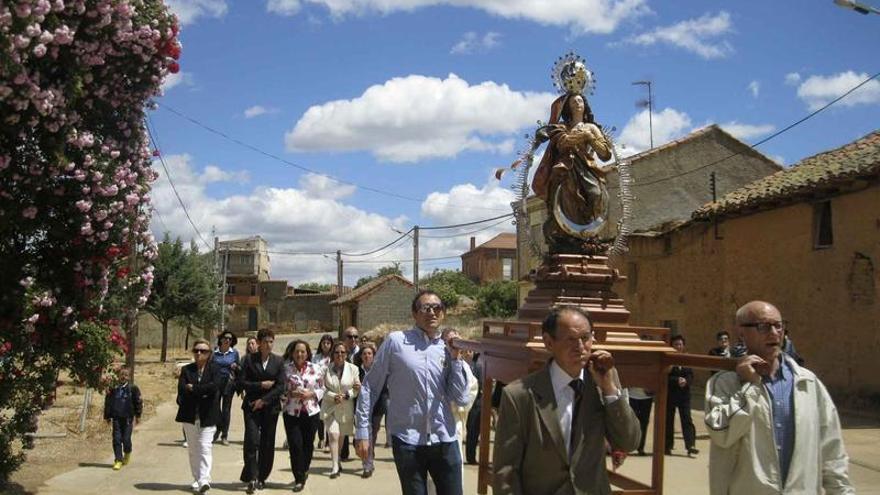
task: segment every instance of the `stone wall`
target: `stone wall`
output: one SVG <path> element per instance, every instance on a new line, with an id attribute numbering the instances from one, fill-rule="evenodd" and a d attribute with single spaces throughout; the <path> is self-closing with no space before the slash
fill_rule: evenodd
<path id="1" fill-rule="evenodd" d="M 398 324 L 402 327 L 409 327 L 413 322 L 410 306 L 415 293 L 413 288 L 397 280 L 392 280 L 368 294 L 358 302 L 357 311 L 357 325 L 361 332 L 369 331 L 381 323 Z"/>
<path id="2" fill-rule="evenodd" d="M 813 370 L 835 395 L 880 398 L 880 375 L 876 371 L 876 360 L 880 352 L 880 268 L 880 185 L 875 183 L 868 188 L 830 198 L 832 214 L 833 246 L 814 249 L 814 204 L 805 202 L 727 220 L 719 224 L 720 239 L 716 240 L 712 224 L 694 224 L 660 237 L 633 237 L 625 271 L 631 279 L 615 288 L 632 314 L 630 323 L 652 325 L 674 322 L 678 331 L 686 336 L 690 353 L 703 353 L 713 346 L 715 331 L 734 328 L 734 314 L 739 305 L 759 298 L 775 304 L 788 322 L 793 341 L 809 369 Z"/>

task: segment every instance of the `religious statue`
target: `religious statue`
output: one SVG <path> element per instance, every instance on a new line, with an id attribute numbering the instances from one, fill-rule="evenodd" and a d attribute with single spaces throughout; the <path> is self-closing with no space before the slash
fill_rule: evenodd
<path id="1" fill-rule="evenodd" d="M 549 142 L 532 182 L 532 190 L 547 204 L 548 216 L 543 229 L 551 254 L 583 254 L 585 243 L 596 245 L 598 235 L 608 218 L 610 202 L 604 176 L 611 166 L 603 167 L 595 160 L 607 161 L 612 158 L 612 145 L 601 129 L 596 123 L 585 94 L 592 87 L 593 77 L 581 58 L 571 53 L 559 59 L 554 69 L 554 82 L 562 95 L 552 103 L 549 122 L 536 131 L 533 147 Z"/>

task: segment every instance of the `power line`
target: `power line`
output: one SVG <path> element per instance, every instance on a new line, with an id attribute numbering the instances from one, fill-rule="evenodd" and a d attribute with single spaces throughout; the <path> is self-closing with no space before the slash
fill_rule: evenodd
<path id="1" fill-rule="evenodd" d="M 185 120 L 207 131 L 245 148 L 269 158 L 280 162 L 303 171 L 325 177 L 339 183 L 354 186 L 374 193 L 405 200 L 422 203 L 424 199 L 416 198 L 399 194 L 394 192 L 363 185 L 342 179 L 329 174 L 312 169 L 288 160 L 275 154 L 265 151 L 252 145 L 211 127 L 167 105 L 155 103 L 160 107 Z M 489 208 L 474 206 L 461 208 L 464 209 L 474 209 L 496 211 L 503 211 L 495 208 Z"/>
<path id="2" fill-rule="evenodd" d="M 340 253 L 341 255 L 351 257 L 358 257 L 371 255 L 383 250 L 395 244 L 405 237 L 415 229 L 411 227 L 411 229 L 403 234 L 392 241 L 379 248 L 372 250 L 368 252 L 360 253 Z"/>
<path id="3" fill-rule="evenodd" d="M 878 72 L 863 81 L 850 89 L 838 97 L 793 123 L 763 139 L 747 147 L 753 149 L 773 139 L 806 121 L 838 102 L 869 82 L 880 76 L 880 72 Z M 646 182 L 636 182 L 630 187 L 642 187 L 655 184 L 687 175 L 712 166 L 743 153 L 742 151 L 738 151 L 709 163 L 675 175 L 669 176 Z M 612 190 L 618 188 L 608 188 Z"/>
<path id="4" fill-rule="evenodd" d="M 435 226 L 424 227 L 420 226 L 419 229 L 422 230 L 437 230 L 450 229 L 468 226 L 475 225 L 514 216 L 514 213 L 507 213 L 507 214 L 485 219 L 470 222 L 451 225 Z"/>
<path id="5" fill-rule="evenodd" d="M 348 264 L 362 264 L 385 263 L 412 264 L 413 260 L 411 259 L 388 259 L 366 260 L 354 260 L 345 262 Z M 451 256 L 427 258 L 420 258 L 420 262 L 444 260 L 460 259 L 460 255 L 456 256 Z"/>
<path id="6" fill-rule="evenodd" d="M 178 201 L 182 207 L 186 217 L 199 238 L 209 251 L 214 248 L 208 243 L 207 243 L 199 230 L 193 221 L 188 211 L 186 206 L 181 198 L 173 181 L 170 173 L 167 167 L 161 152 L 161 148 L 158 144 L 158 137 L 148 115 L 146 124 L 149 137 L 155 149 L 160 150 L 159 155 L 160 162 L 165 172 L 172 189 Z"/>
<path id="7" fill-rule="evenodd" d="M 452 238 L 465 236 L 484 231 L 508 221 L 508 218 L 504 218 L 498 222 L 492 224 L 478 229 L 469 231 L 456 234 L 446 235 L 421 235 L 420 238 Z"/>

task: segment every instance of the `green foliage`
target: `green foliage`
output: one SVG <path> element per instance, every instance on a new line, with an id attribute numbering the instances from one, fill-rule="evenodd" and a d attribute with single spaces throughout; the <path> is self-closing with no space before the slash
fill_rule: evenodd
<path id="1" fill-rule="evenodd" d="M 450 308 L 457 305 L 460 296 L 476 297 L 479 287 L 459 270 L 447 270 L 435 269 L 433 272 L 422 280 L 420 285 L 437 292 L 446 307 Z"/>
<path id="2" fill-rule="evenodd" d="M 515 281 L 494 281 L 480 288 L 477 295 L 477 309 L 481 316 L 488 317 L 508 317 L 514 315 L 517 309 L 517 285 Z"/>
<path id="3" fill-rule="evenodd" d="M 386 266 L 379 269 L 376 275 L 363 277 L 359 278 L 356 283 L 355 288 L 360 287 L 378 278 L 388 275 L 398 275 L 402 276 L 402 271 L 399 263 L 396 262 L 391 265 Z"/>
<path id="4" fill-rule="evenodd" d="M 210 255 L 200 255 L 194 243 L 187 251 L 179 237 L 172 242 L 167 234 L 158 247 L 159 254 L 154 265 L 153 291 L 144 309 L 155 317 L 162 325 L 163 331 L 162 346 L 160 360 L 164 362 L 167 356 L 167 343 L 168 323 L 172 320 L 179 320 L 188 326 L 211 327 L 219 320 L 221 309 L 219 303 L 218 283 L 214 278 Z"/>
<path id="5" fill-rule="evenodd" d="M 310 282 L 297 285 L 297 289 L 310 290 L 314 290 L 320 292 L 329 292 L 333 285 L 328 283 Z"/>

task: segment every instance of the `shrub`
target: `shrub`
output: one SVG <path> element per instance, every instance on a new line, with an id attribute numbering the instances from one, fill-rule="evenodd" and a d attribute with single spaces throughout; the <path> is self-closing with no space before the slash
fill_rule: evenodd
<path id="1" fill-rule="evenodd" d="M 477 294 L 477 309 L 481 316 L 488 317 L 508 317 L 514 315 L 517 309 L 517 285 L 515 281 L 494 281 L 480 288 Z"/>

